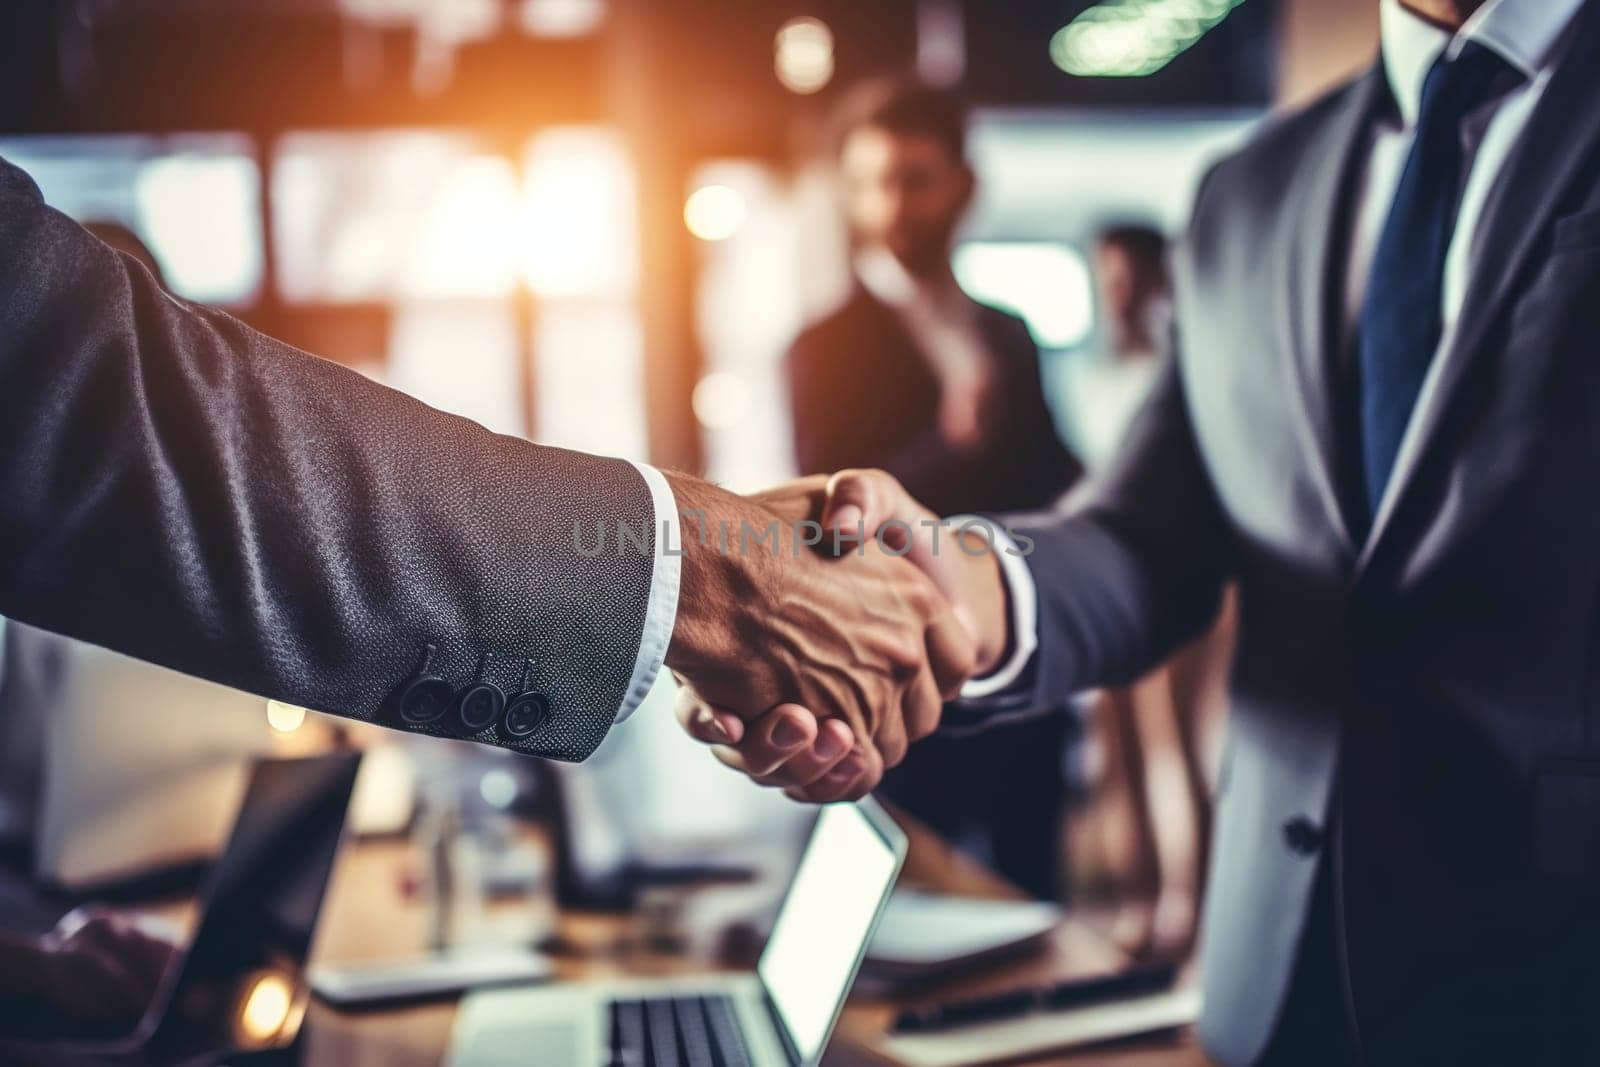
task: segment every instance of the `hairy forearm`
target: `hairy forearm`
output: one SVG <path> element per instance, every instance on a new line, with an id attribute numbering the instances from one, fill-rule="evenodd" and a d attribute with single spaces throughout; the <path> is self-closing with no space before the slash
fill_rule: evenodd
<path id="1" fill-rule="evenodd" d="M 768 603 L 777 558 L 793 534 L 777 518 L 746 499 L 696 477 L 676 472 L 666 473 L 679 511 L 681 570 L 678 611 L 665 663 L 674 670 L 694 672 L 724 657 L 731 636 L 749 636 Z M 777 542 L 752 543 L 756 534 L 766 535 L 775 522 Z"/>

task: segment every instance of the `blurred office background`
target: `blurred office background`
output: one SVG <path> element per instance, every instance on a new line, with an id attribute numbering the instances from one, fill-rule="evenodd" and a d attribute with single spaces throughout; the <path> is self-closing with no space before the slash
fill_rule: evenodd
<path id="1" fill-rule="evenodd" d="M 1058 430 L 1074 446 L 1085 431 L 1071 416 L 1074 370 L 1100 344 L 1092 240 L 1106 222 L 1139 220 L 1176 235 L 1204 166 L 1276 106 L 1300 101 L 1372 57 L 1376 6 L 1317 0 L 317 0 L 9 0 L 0 37 L 0 153 L 33 174 L 51 203 L 81 220 L 123 224 L 147 244 L 176 294 L 226 308 L 259 328 L 505 433 L 704 473 L 736 489 L 757 489 L 795 471 L 781 362 L 794 333 L 844 295 L 850 270 L 823 138 L 826 111 L 852 83 L 891 70 L 959 89 L 976 108 L 972 147 L 982 191 L 955 250 L 956 278 L 973 297 L 1014 310 L 1031 326 Z M 689 857 L 802 817 L 787 801 L 747 786 L 679 734 L 668 679 L 586 767 L 562 772 L 604 854 L 650 849 Z M 540 790 L 523 763 L 496 751 L 378 737 L 409 756 L 410 775 L 490 809 L 515 809 Z M 280 740 L 324 724 L 279 707 L 271 723 Z"/>

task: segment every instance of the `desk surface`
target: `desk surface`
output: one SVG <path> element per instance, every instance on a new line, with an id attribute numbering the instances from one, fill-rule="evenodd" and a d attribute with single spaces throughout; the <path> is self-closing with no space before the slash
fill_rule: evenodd
<path id="1" fill-rule="evenodd" d="M 422 902 L 406 899 L 400 885 L 417 860 L 410 846 L 402 842 L 365 842 L 347 849 L 331 885 L 319 936 L 317 958 L 352 962 L 419 954 L 427 944 L 428 910 Z M 452 1001 L 370 1012 L 342 1013 L 314 1000 L 308 1022 L 305 1062 L 313 1067 L 431 1067 L 438 1064 L 447 1047 L 457 1005 Z M 987 967 L 975 976 L 945 982 L 918 994 L 924 1000 L 965 996 L 1074 976 L 1111 972 L 1125 963 L 1122 953 L 1085 923 L 1069 919 L 1043 950 L 1013 962 Z M 630 918 L 611 915 L 567 914 L 557 920 L 563 941 L 595 950 L 580 951 L 556 961 L 559 980 L 580 980 L 622 975 L 695 973 L 717 969 L 707 958 L 642 951 L 608 952 L 601 948 L 627 942 Z M 1016 891 L 923 832 L 913 831 L 905 878 L 913 883 L 948 892 L 1004 897 Z M 1191 1034 L 1172 1039 L 1139 1040 L 1112 1047 L 1049 1057 L 1029 1062 L 1116 1067 L 1201 1067 L 1208 1063 Z M 869 1051 L 896 1011 L 896 1002 L 852 1000 L 842 1018 L 829 1063 L 885 1063 Z"/>

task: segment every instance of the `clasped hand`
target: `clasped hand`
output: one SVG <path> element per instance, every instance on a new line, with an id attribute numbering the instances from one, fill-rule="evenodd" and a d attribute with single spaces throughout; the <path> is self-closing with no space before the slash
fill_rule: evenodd
<path id="1" fill-rule="evenodd" d="M 683 685 L 677 715 L 691 735 L 713 746 L 715 757 L 761 784 L 782 788 L 794 799 L 818 802 L 858 798 L 870 791 L 915 741 L 937 728 L 944 700 L 955 696 L 966 679 L 993 666 L 1005 644 L 1004 595 L 993 553 L 939 552 L 933 517 L 882 471 L 857 471 L 805 479 L 744 499 L 693 482 L 678 487 L 681 509 L 731 525 L 735 537 L 684 534 L 683 593 L 668 662 Z M 751 546 L 738 531 L 777 529 L 776 539 Z"/>

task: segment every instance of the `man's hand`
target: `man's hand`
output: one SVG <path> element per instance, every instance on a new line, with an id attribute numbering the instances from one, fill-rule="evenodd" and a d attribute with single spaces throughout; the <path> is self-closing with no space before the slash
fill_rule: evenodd
<path id="1" fill-rule="evenodd" d="M 815 548 L 824 553 L 837 546 L 847 554 L 860 553 L 863 537 L 869 542 L 865 552 L 904 556 L 936 584 L 974 644 L 971 674 L 993 671 L 1007 647 L 1009 622 L 1006 597 L 995 549 L 981 533 L 960 531 L 945 524 L 914 500 L 895 479 L 881 471 L 857 470 L 803 479 L 758 494 L 752 499 L 791 528 L 803 521 L 818 521 L 827 533 Z M 711 694 L 686 688 L 680 697 L 678 717 L 690 734 L 717 747 L 719 757 L 765 784 L 784 785 L 794 799 L 823 802 L 861 795 L 875 785 L 881 771 L 868 754 L 862 775 L 847 773 L 852 765 L 829 762 L 844 741 L 836 725 L 802 702 L 785 702 L 759 718 L 725 709 Z M 941 687 L 943 697 L 954 696 L 956 687 Z M 833 772 L 813 776 L 815 768 L 827 766 Z"/>
<path id="2" fill-rule="evenodd" d="M 973 669 L 974 653 L 968 632 L 927 574 L 874 544 L 837 561 L 809 552 L 792 518 L 693 479 L 674 477 L 673 488 L 682 514 L 683 572 L 678 615 L 666 662 L 716 713 L 702 720 L 695 734 L 718 746 L 717 757 L 763 783 L 801 791 L 815 786 L 834 799 L 864 795 L 904 755 L 908 744 L 936 728 L 944 698 L 957 690 Z M 783 704 L 794 707 L 791 714 L 766 715 Z"/>
<path id="3" fill-rule="evenodd" d="M 58 1023 L 131 1025 L 145 1012 L 175 951 L 173 944 L 145 932 L 132 916 L 98 909 L 80 909 L 66 915 L 53 931 L 37 939 L 0 939 L 0 989 L 16 1003 L 26 1003 L 53 1013 Z"/>

